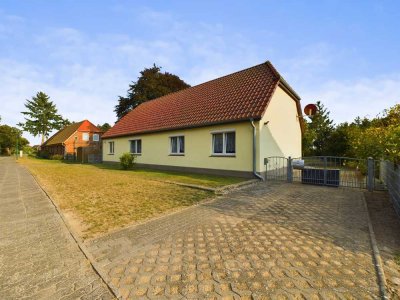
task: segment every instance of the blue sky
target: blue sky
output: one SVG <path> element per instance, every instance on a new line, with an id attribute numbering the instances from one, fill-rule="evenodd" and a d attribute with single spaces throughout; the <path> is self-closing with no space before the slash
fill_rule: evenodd
<path id="1" fill-rule="evenodd" d="M 160 1 L 4 1 L 0 1 L 0 114 L 3 123 L 14 125 L 23 120 L 24 102 L 38 91 L 45 91 L 56 104 L 61 114 L 73 121 L 88 119 L 95 123 L 115 122 L 114 109 L 118 95 L 125 95 L 129 83 L 137 78 L 139 71 L 155 63 L 193 85 L 269 60 L 301 96 L 303 105 L 320 100 L 328 107 L 335 122 L 350 121 L 359 115 L 373 117 L 384 109 L 400 102 L 400 1 Z M 34 144 L 40 140 L 24 134 Z"/>

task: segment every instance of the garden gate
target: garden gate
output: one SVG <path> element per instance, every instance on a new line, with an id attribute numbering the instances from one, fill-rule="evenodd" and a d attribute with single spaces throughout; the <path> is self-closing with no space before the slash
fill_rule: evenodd
<path id="1" fill-rule="evenodd" d="M 380 184 L 379 173 L 379 162 L 371 158 L 367 159 L 363 159 L 329 156 L 319 156 L 296 158 L 275 157 L 271 157 L 265 158 L 264 163 L 266 167 L 266 180 L 283 180 L 289 182 L 300 182 L 304 184 L 310 184 L 340 187 L 348 187 L 366 189 L 371 191 L 375 189 L 383 189 L 383 185 Z"/>

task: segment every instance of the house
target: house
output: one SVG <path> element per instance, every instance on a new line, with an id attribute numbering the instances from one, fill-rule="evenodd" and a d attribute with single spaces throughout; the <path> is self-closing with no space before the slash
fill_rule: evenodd
<path id="1" fill-rule="evenodd" d="M 49 156 L 56 155 L 61 155 L 65 158 L 71 158 L 79 160 L 77 161 L 87 162 L 90 154 L 92 159 L 100 161 L 101 159 L 101 139 L 102 131 L 88 120 L 83 120 L 83 121 L 75 123 L 65 127 L 49 138 L 46 142 L 41 145 L 41 151 L 48 152 Z M 97 155 L 99 158 L 92 158 Z"/>
<path id="2" fill-rule="evenodd" d="M 103 162 L 117 162 L 122 153 L 129 152 L 137 156 L 138 165 L 159 169 L 176 170 L 212 174 L 251 177 L 259 177 L 265 175 L 264 158 L 272 156 L 301 157 L 302 127 L 300 98 L 269 62 L 240 71 L 143 103 L 126 115 L 103 135 Z"/>

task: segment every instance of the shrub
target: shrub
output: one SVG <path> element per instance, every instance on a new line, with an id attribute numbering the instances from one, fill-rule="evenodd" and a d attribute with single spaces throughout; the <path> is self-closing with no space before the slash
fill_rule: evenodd
<path id="1" fill-rule="evenodd" d="M 133 168 L 135 161 L 135 156 L 130 153 L 127 152 L 127 153 L 122 154 L 120 158 L 120 164 L 122 168 L 123 169 L 125 170 Z"/>
<path id="2" fill-rule="evenodd" d="M 50 158 L 50 155 L 48 151 L 44 150 L 39 150 L 41 151 L 38 151 L 37 155 L 39 158 L 48 159 Z"/>
<path id="3" fill-rule="evenodd" d="M 50 159 L 53 160 L 63 160 L 63 155 L 57 154 L 50 156 Z"/>
<path id="4" fill-rule="evenodd" d="M 37 156 L 37 149 L 33 147 L 28 146 L 24 146 L 22 150 L 23 150 L 24 155 L 26 155 L 32 157 Z"/>

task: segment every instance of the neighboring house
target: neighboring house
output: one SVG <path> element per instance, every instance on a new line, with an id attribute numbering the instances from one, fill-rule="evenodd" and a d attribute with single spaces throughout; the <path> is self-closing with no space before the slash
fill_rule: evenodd
<path id="1" fill-rule="evenodd" d="M 41 145 L 41 151 L 45 151 L 49 153 L 50 156 L 58 154 L 58 155 L 62 155 L 67 158 L 73 158 L 85 162 L 88 160 L 88 154 L 101 156 L 101 139 L 102 131 L 88 120 L 83 120 L 85 121 L 77 122 L 65 127 L 56 133 Z M 100 161 L 100 158 L 96 159 Z"/>
<path id="2" fill-rule="evenodd" d="M 300 157 L 303 125 L 300 102 L 300 98 L 279 74 L 269 61 L 262 64 L 143 103 L 130 112 L 103 135 L 103 162 L 117 162 L 122 153 L 129 152 L 137 155 L 137 164 L 156 168 L 214 174 L 251 177 L 265 174 L 264 158 L 269 156 Z"/>

